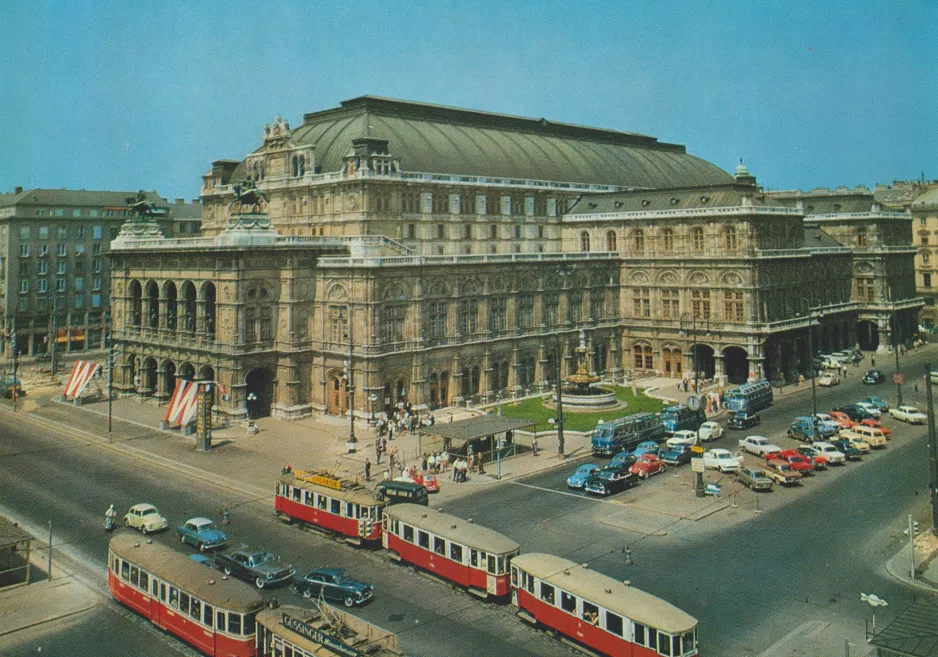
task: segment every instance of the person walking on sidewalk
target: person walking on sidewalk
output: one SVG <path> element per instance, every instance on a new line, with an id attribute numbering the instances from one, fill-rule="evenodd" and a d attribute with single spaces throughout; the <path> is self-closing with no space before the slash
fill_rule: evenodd
<path id="1" fill-rule="evenodd" d="M 370 460 L 366 456 L 366 460 L 364 466 L 364 478 L 366 482 L 371 482 L 371 464 Z"/>
<path id="2" fill-rule="evenodd" d="M 476 454 L 477 470 L 479 474 L 485 474 L 483 462 L 483 455 L 481 451 Z"/>
<path id="3" fill-rule="evenodd" d="M 538 443 L 537 436 L 536 434 L 532 437 L 531 444 L 532 452 L 534 456 L 538 456 Z"/>
<path id="4" fill-rule="evenodd" d="M 376 464 L 380 464 L 382 450 L 381 447 L 381 439 L 380 437 L 375 440 L 375 446 Z"/>

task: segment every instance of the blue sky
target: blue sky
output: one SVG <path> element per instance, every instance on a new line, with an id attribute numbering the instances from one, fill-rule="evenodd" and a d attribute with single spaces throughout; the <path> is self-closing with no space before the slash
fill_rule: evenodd
<path id="1" fill-rule="evenodd" d="M 216 158 L 242 158 L 260 143 L 264 124 L 281 115 L 297 126 L 304 113 L 334 107 L 342 100 L 368 94 L 472 108 L 642 133 L 686 145 L 688 151 L 731 171 L 741 156 L 762 184 L 773 189 L 887 183 L 897 179 L 938 179 L 938 88 L 936 71 L 938 3 L 931 0 L 827 2 L 651 1 L 592 2 L 530 1 L 343 2 L 86 2 L 0 2 L 0 40 L 7 54 L 0 81 L 0 192 L 18 186 L 132 190 L 155 189 L 165 197 L 197 197 L 201 176 Z"/>

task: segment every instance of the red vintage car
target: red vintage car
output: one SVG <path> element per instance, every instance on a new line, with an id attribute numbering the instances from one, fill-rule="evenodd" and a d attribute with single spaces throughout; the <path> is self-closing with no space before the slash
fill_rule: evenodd
<path id="1" fill-rule="evenodd" d="M 429 473 L 423 473 L 413 468 L 402 477 L 395 478 L 406 481 L 412 481 L 425 487 L 429 493 L 439 492 L 440 488 L 436 475 Z"/>
<path id="2" fill-rule="evenodd" d="M 647 453 L 639 456 L 637 461 L 629 467 L 629 471 L 645 479 L 652 475 L 665 471 L 666 465 L 656 454 Z"/>
<path id="3" fill-rule="evenodd" d="M 828 413 L 832 418 L 840 424 L 842 428 L 849 428 L 853 427 L 856 423 L 850 419 L 851 418 L 841 411 L 832 410 Z"/>
<path id="4" fill-rule="evenodd" d="M 861 420 L 860 424 L 866 426 L 873 428 L 877 428 L 881 430 L 887 439 L 891 437 L 891 430 L 882 425 L 881 419 L 871 418 Z"/>
<path id="5" fill-rule="evenodd" d="M 829 460 L 817 450 L 810 446 L 804 445 L 794 450 L 785 450 L 788 451 L 793 451 L 810 460 L 816 470 L 828 469 L 829 464 Z"/>
<path id="6" fill-rule="evenodd" d="M 788 463 L 794 471 L 802 475 L 805 475 L 813 472 L 815 468 L 810 459 L 802 455 L 796 450 L 792 449 L 766 454 L 766 460 L 781 460 Z"/>

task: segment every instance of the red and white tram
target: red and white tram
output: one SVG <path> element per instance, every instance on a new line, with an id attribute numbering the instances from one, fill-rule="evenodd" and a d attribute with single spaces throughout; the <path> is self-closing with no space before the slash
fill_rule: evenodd
<path id="1" fill-rule="evenodd" d="M 523 619 L 549 627 L 592 649 L 608 655 L 629 655 L 633 657 L 694 657 L 698 655 L 697 620 L 676 607 L 654 596 L 568 560 L 548 554 L 531 553 L 514 557 L 511 566 L 512 601 L 518 608 L 518 613 Z"/>
<path id="2" fill-rule="evenodd" d="M 499 597 L 509 595 L 508 569 L 510 562 L 519 553 L 520 545 L 494 530 L 476 525 L 457 517 L 419 505 L 404 503 L 387 507 L 384 511 L 383 546 L 394 558 L 414 564 L 467 588 L 471 592 L 482 597 Z"/>
<path id="3" fill-rule="evenodd" d="M 343 536 L 347 542 L 359 545 L 365 542 L 378 542 L 381 537 L 381 510 L 387 505 L 387 501 L 379 501 L 372 492 L 359 483 L 336 477 L 324 471 L 292 471 L 281 476 L 276 483 L 275 498 L 275 509 L 281 519 L 289 522 L 296 521 Z"/>
<path id="4" fill-rule="evenodd" d="M 247 584 L 223 577 L 220 573 L 194 561 L 170 548 L 132 534 L 119 534 L 110 539 L 108 559 L 108 586 L 114 598 L 145 617 L 158 626 L 182 639 L 206 654 L 219 657 L 247 657 L 255 655 L 256 614 L 265 607 L 262 596 Z"/>

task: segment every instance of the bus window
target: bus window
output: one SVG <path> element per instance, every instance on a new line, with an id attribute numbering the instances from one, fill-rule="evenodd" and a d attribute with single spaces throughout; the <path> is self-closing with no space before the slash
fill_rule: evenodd
<path id="1" fill-rule="evenodd" d="M 461 545 L 450 542 L 450 559 L 458 563 L 462 563 L 463 555 L 463 548 Z"/>
<path id="2" fill-rule="evenodd" d="M 337 499 L 330 499 L 330 513 L 334 515 L 339 515 L 341 511 L 341 501 Z"/>
<path id="3" fill-rule="evenodd" d="M 478 568 L 478 560 L 479 554 L 478 550 L 470 548 L 469 555 L 470 553 L 470 566 L 474 568 Z"/>
<path id="4" fill-rule="evenodd" d="M 169 588 L 169 599 L 168 604 L 172 607 L 178 608 L 179 604 L 179 591 L 175 587 L 171 586 Z"/>
<path id="5" fill-rule="evenodd" d="M 622 637 L 624 628 L 622 617 L 607 611 L 605 614 L 605 629 L 616 636 Z"/>
<path id="6" fill-rule="evenodd" d="M 408 542 L 413 543 L 414 541 L 414 529 L 411 525 L 403 524 L 403 539 Z"/>
<path id="7" fill-rule="evenodd" d="M 191 617 L 198 621 L 201 619 L 202 610 L 201 605 L 201 601 L 196 598 L 191 598 L 190 608 L 189 612 Z"/>
<path id="8" fill-rule="evenodd" d="M 554 605 L 555 599 L 555 592 L 554 587 L 543 582 L 541 582 L 540 587 L 540 596 L 543 601 L 551 605 Z"/>
<path id="9" fill-rule="evenodd" d="M 130 567 L 129 562 L 125 561 L 121 561 L 120 575 L 121 579 L 125 580 L 129 580 L 130 576 Z"/>
<path id="10" fill-rule="evenodd" d="M 439 537 L 434 537 L 434 552 L 444 557 L 446 553 L 445 546 L 445 540 Z"/>
<path id="11" fill-rule="evenodd" d="M 429 534 L 426 532 L 418 530 L 418 545 L 425 549 L 430 549 L 430 541 Z"/>
<path id="12" fill-rule="evenodd" d="M 139 585 L 142 590 L 149 593 L 149 575 L 144 571 L 140 571 L 139 580 Z"/>
<path id="13" fill-rule="evenodd" d="M 222 611 L 216 611 L 216 619 L 215 628 L 221 631 L 225 631 L 226 625 L 226 612 Z"/>
<path id="14" fill-rule="evenodd" d="M 211 629 L 213 626 L 213 622 L 214 609 L 211 605 L 205 604 L 203 607 L 203 615 L 202 622 Z"/>
<path id="15" fill-rule="evenodd" d="M 180 592 L 179 603 L 179 609 L 183 614 L 187 614 L 189 611 L 189 595 L 183 592 Z"/>
<path id="16" fill-rule="evenodd" d="M 561 593 L 561 608 L 568 613 L 575 614 L 577 609 L 577 598 L 563 590 Z"/>
<path id="17" fill-rule="evenodd" d="M 229 612 L 228 615 L 228 633 L 236 635 L 240 635 L 242 626 L 241 621 L 242 619 L 240 614 Z"/>

